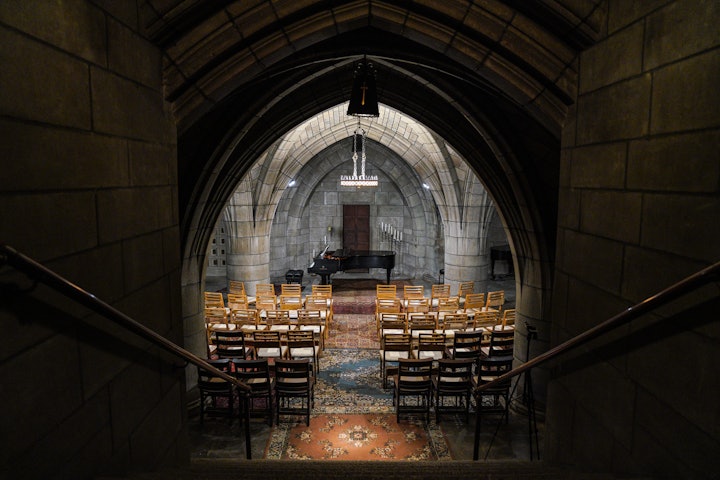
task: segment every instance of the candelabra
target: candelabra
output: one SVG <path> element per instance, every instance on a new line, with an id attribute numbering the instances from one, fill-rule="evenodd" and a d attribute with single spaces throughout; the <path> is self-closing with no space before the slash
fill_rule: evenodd
<path id="1" fill-rule="evenodd" d="M 397 267 L 394 272 L 395 275 L 400 275 L 402 268 L 402 261 L 401 257 L 403 240 L 403 232 L 395 227 L 396 226 L 383 222 L 379 224 L 380 232 L 381 242 L 390 242 L 390 251 L 397 251 L 397 256 L 396 263 Z"/>
<path id="2" fill-rule="evenodd" d="M 391 244 L 391 249 L 393 244 L 401 244 L 403 241 L 403 232 L 395 227 L 395 226 L 384 222 L 380 222 L 380 234 L 383 241 L 389 241 Z"/>

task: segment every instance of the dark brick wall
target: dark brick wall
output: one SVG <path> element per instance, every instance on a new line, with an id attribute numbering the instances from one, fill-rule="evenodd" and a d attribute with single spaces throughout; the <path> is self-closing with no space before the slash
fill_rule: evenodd
<path id="1" fill-rule="evenodd" d="M 0 159 L 0 240 L 36 259 L 147 326 L 176 341 L 182 341 L 179 288 L 179 252 L 175 126 L 162 94 L 160 52 L 140 34 L 136 2 L 106 2 L 110 11 L 98 7 L 98 2 L 11 2 L 0 2 Z M 87 478 L 95 474 L 149 468 L 188 460 L 183 371 L 174 369 L 167 357 L 106 321 L 41 286 L 28 295 L 4 297 L 0 317 L 4 334 L 0 335 L 0 408 L 3 412 L 0 424 L 0 478 Z M 0 281 L 29 285 L 28 280 L 10 269 L 3 269 Z"/>
<path id="2" fill-rule="evenodd" d="M 580 55 L 579 97 L 563 133 L 563 147 L 556 275 L 553 305 L 554 337 L 555 344 L 616 314 L 699 269 L 720 259 L 720 141 L 720 96 L 717 84 L 720 74 L 720 35 L 716 26 L 720 17 L 720 4 L 713 1 L 632 2 L 608 1 L 607 38 Z M 720 432 L 718 398 L 720 379 L 715 370 L 720 363 L 720 332 L 717 327 L 717 293 L 709 288 L 631 324 L 562 363 L 548 391 L 548 458 L 596 469 L 678 478 L 711 478 L 719 469 Z"/>

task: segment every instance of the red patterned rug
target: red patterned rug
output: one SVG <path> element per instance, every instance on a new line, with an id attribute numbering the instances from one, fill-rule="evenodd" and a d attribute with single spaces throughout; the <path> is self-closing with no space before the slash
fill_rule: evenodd
<path id="1" fill-rule="evenodd" d="M 335 313 L 333 317 L 333 321 L 330 327 L 329 335 L 325 343 L 326 348 L 343 349 L 379 349 L 379 341 L 377 337 L 377 329 L 374 314 L 369 315 L 349 314 L 341 314 Z"/>
<path id="2" fill-rule="evenodd" d="M 326 344 L 326 348 L 337 348 L 344 349 L 349 348 L 372 349 L 379 349 L 375 319 L 375 281 L 360 280 L 359 282 L 372 283 L 372 289 L 358 290 L 348 290 L 337 292 L 333 291 L 334 303 L 333 309 L 334 313 L 333 319 Z"/>
<path id="3" fill-rule="evenodd" d="M 446 442 L 442 433 L 433 422 L 426 426 L 419 420 L 404 420 L 397 424 L 395 414 L 375 414 L 353 415 L 323 414 L 312 417 L 309 428 L 305 423 L 280 424 L 274 431 L 269 443 L 265 458 L 273 459 L 312 460 L 407 460 L 412 461 L 427 460 L 452 460 Z"/>

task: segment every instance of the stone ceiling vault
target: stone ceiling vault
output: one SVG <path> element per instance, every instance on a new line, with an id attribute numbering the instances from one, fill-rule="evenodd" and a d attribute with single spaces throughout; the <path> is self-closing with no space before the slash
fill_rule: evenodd
<path id="1" fill-rule="evenodd" d="M 302 123 L 348 100 L 354 62 L 366 57 L 377 65 L 378 97 L 383 104 L 425 125 L 477 173 L 495 200 L 510 232 L 524 232 L 514 241 L 527 250 L 521 255 L 546 260 L 554 251 L 560 132 L 564 119 L 576 96 L 577 54 L 601 36 L 605 27 L 605 0 L 421 0 L 417 1 L 395 0 L 145 0 L 140 21 L 149 39 L 163 49 L 166 99 L 171 102 L 178 127 L 178 164 L 179 206 L 185 254 L 191 256 L 203 251 L 215 222 L 240 179 L 269 147 Z M 315 141 L 326 143 L 348 134 L 344 130 L 323 132 Z"/>

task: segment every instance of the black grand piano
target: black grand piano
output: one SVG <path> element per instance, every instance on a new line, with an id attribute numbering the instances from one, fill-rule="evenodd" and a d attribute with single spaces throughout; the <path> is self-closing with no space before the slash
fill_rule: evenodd
<path id="1" fill-rule="evenodd" d="M 395 252 L 391 251 L 379 251 L 367 250 L 363 251 L 351 250 L 342 250 L 328 251 L 326 247 L 318 256 L 314 258 L 312 263 L 308 268 L 308 273 L 312 273 L 320 275 L 322 284 L 327 284 L 331 274 L 341 271 L 356 269 L 375 268 L 382 268 L 386 269 L 387 283 L 390 283 L 391 272 L 395 265 Z"/>

